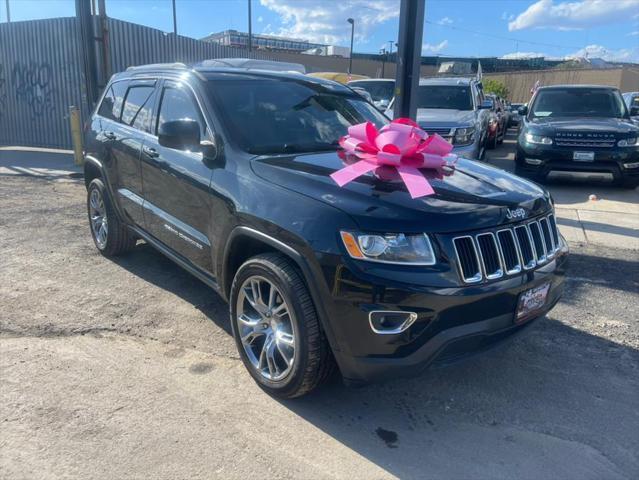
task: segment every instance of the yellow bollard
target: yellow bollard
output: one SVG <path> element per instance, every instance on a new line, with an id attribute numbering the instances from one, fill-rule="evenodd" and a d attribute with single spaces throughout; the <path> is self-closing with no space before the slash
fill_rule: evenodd
<path id="1" fill-rule="evenodd" d="M 74 155 L 74 161 L 76 165 L 81 166 L 84 164 L 81 122 L 79 109 L 75 106 L 69 106 L 69 115 L 72 138 Z"/>

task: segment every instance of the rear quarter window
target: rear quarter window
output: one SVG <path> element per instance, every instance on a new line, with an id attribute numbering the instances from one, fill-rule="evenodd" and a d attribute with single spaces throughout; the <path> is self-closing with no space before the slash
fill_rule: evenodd
<path id="1" fill-rule="evenodd" d="M 118 121 L 120 116 L 123 101 L 127 86 L 127 81 L 121 81 L 119 82 L 115 82 L 110 85 L 101 103 L 97 113 L 103 117 L 111 120 Z"/>

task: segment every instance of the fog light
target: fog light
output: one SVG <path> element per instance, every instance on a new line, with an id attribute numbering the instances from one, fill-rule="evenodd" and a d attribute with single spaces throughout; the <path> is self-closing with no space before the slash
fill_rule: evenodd
<path id="1" fill-rule="evenodd" d="M 369 322 L 372 330 L 378 334 L 398 334 L 403 332 L 409 328 L 414 323 L 417 318 L 417 314 L 415 312 L 393 311 L 371 311 L 369 314 Z"/>
<path id="2" fill-rule="evenodd" d="M 623 164 L 623 167 L 626 169 L 632 169 L 639 168 L 639 162 L 630 162 L 632 163 L 627 163 Z"/>
<path id="3" fill-rule="evenodd" d="M 542 160 L 538 159 L 530 158 L 525 158 L 525 162 L 528 164 L 537 166 L 542 164 L 543 163 Z"/>

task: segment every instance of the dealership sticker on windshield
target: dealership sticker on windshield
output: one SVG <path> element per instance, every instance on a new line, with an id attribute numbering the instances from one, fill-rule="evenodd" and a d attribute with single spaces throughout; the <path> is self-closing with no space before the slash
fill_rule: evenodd
<path id="1" fill-rule="evenodd" d="M 547 298 L 550 287 L 550 283 L 545 283 L 541 285 L 525 291 L 520 295 L 517 308 L 515 323 L 519 323 L 531 317 L 532 314 L 544 307 L 546 303 Z"/>
<path id="2" fill-rule="evenodd" d="M 595 155 L 593 151 L 574 151 L 573 154 L 573 160 L 578 161 L 590 162 L 595 160 L 594 159 Z"/>

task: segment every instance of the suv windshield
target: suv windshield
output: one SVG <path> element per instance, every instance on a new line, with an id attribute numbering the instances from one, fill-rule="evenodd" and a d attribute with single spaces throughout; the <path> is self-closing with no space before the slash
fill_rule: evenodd
<path id="1" fill-rule="evenodd" d="M 555 88 L 539 91 L 531 110 L 531 117 L 623 117 L 625 113 L 622 97 L 616 91 L 598 88 Z"/>
<path id="2" fill-rule="evenodd" d="M 417 108 L 449 109 L 460 110 L 473 110 L 473 105 L 471 93 L 471 88 L 468 86 L 447 86 L 423 85 L 418 88 Z"/>
<path id="3" fill-rule="evenodd" d="M 209 90 L 232 139 L 244 150 L 252 154 L 292 153 L 338 149 L 338 139 L 346 134 L 349 126 L 371 120 L 379 129 L 389 120 L 357 94 L 341 86 L 332 91 L 329 87 L 297 81 L 267 78 L 236 78 L 209 82 Z"/>
<path id="4" fill-rule="evenodd" d="M 372 96 L 373 101 L 377 102 L 383 100 L 390 101 L 394 94 L 394 82 L 374 81 L 358 81 L 347 84 L 348 86 L 355 87 L 359 87 L 364 89 Z"/>

